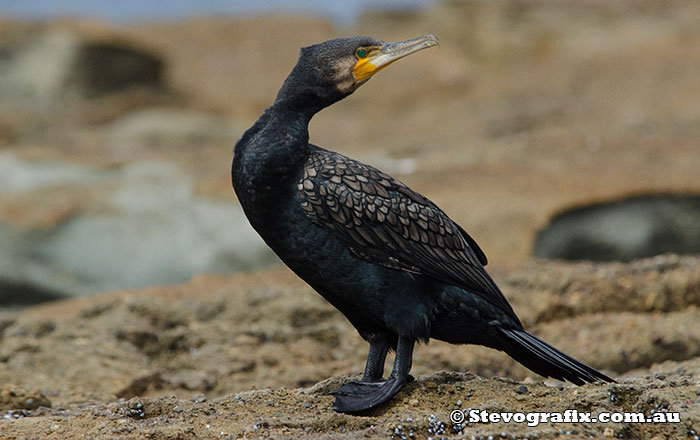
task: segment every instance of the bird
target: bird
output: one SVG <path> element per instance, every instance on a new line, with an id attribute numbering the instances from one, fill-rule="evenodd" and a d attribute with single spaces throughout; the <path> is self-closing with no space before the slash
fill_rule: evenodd
<path id="1" fill-rule="evenodd" d="M 403 57 L 440 44 L 434 35 L 428 35 L 393 43 L 362 36 L 339 38 L 302 48 L 298 60 L 271 104 L 235 145 L 231 172 L 234 191 L 250 224 L 277 255 L 295 273 L 345 316 L 370 345 L 362 380 L 348 382 L 335 391 L 333 410 L 354 415 L 386 403 L 410 380 L 414 344 L 436 339 L 455 344 L 476 344 L 500 350 L 539 375 L 577 384 L 614 380 L 567 355 L 526 331 L 506 298 L 485 269 L 488 258 L 473 238 L 438 206 L 397 179 L 376 168 L 309 142 L 309 122 L 316 113 L 352 94 L 378 72 Z M 387 379 L 383 379 L 385 361 L 389 351 L 395 351 L 393 367 Z"/>

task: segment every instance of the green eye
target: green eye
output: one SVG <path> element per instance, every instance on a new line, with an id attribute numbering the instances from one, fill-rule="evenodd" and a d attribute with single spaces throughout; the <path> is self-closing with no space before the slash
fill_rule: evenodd
<path id="1" fill-rule="evenodd" d="M 360 48 L 356 50 L 356 54 L 358 58 L 363 58 L 367 56 L 367 51 L 365 50 L 366 49 Z"/>

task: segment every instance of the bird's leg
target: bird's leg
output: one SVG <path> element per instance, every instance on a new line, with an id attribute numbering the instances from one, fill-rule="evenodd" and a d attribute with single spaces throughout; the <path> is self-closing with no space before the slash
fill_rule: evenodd
<path id="1" fill-rule="evenodd" d="M 407 381 L 411 367 L 414 343 L 413 339 L 399 336 L 393 368 L 389 377 L 386 381 L 378 382 L 353 382 L 346 384 L 338 390 L 332 393 L 336 398 L 333 409 L 340 412 L 358 412 L 375 407 L 387 401 L 400 390 Z"/>
<path id="2" fill-rule="evenodd" d="M 381 381 L 383 374 L 386 356 L 389 348 L 389 344 L 387 340 L 383 338 L 379 338 L 370 342 L 369 351 L 363 376 L 362 382 L 377 382 Z"/>

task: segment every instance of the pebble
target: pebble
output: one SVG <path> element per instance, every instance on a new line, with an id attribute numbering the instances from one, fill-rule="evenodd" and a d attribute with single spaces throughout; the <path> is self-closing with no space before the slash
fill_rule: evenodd
<path id="1" fill-rule="evenodd" d="M 137 397 L 128 401 L 127 406 L 127 416 L 134 418 L 145 418 L 145 411 L 143 405 Z"/>
<path id="2" fill-rule="evenodd" d="M 603 432 L 603 436 L 607 438 L 611 438 L 614 437 L 615 432 L 614 431 L 612 428 L 605 428 Z"/>
<path id="3" fill-rule="evenodd" d="M 528 386 L 522 385 L 522 384 L 517 387 L 516 388 L 516 393 L 521 394 L 527 394 L 529 391 L 530 390 L 526 387 Z"/>
<path id="4" fill-rule="evenodd" d="M 30 415 L 31 414 L 27 411 L 22 409 L 18 409 L 14 410 L 10 410 L 2 417 L 5 419 L 12 419 L 10 418 L 18 419 L 26 417 Z"/>
<path id="5" fill-rule="evenodd" d="M 438 420 L 434 414 L 431 414 L 429 418 L 429 423 L 428 434 L 443 435 L 446 430 L 446 424 Z"/>

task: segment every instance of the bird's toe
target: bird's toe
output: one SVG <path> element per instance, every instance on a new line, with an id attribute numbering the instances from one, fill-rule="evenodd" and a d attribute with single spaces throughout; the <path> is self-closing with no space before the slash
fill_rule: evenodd
<path id="1" fill-rule="evenodd" d="M 350 413 L 364 411 L 380 405 L 388 400 L 399 391 L 405 382 L 401 380 L 390 380 L 375 382 L 360 382 L 356 381 L 350 382 L 344 385 L 339 389 L 331 393 L 335 398 L 333 409 L 339 412 Z"/>

